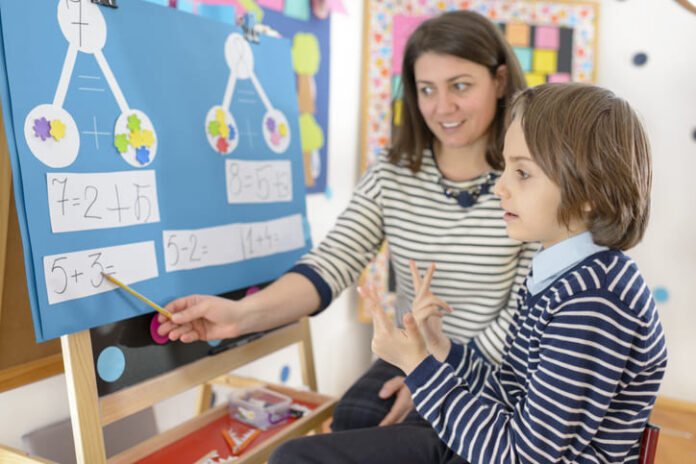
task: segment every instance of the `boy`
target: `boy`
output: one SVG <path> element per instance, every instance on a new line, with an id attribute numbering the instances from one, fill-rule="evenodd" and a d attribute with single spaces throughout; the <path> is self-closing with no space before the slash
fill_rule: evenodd
<path id="1" fill-rule="evenodd" d="M 640 123 L 628 104 L 607 90 L 583 84 L 545 84 L 522 92 L 512 105 L 504 150 L 505 170 L 493 191 L 500 197 L 509 236 L 522 241 L 541 241 L 543 248 L 532 260 L 532 273 L 519 293 L 519 311 L 511 327 L 501 367 L 493 369 L 467 347 L 450 342 L 433 323 L 447 304 L 429 292 L 429 283 L 435 268 L 431 265 L 422 280 L 413 266 L 414 285 L 418 291 L 411 313 L 404 317 L 405 330 L 396 329 L 377 302 L 375 292 L 364 292 L 372 301 L 374 324 L 373 351 L 385 361 L 395 364 L 407 374 L 406 381 L 419 414 L 431 424 L 446 450 L 436 451 L 430 461 L 418 454 L 418 434 L 425 438 L 421 445 L 434 449 L 426 430 L 412 434 L 397 457 L 390 454 L 389 431 L 376 432 L 385 451 L 382 455 L 368 443 L 375 438 L 357 434 L 345 437 L 326 438 L 337 457 L 346 456 L 347 447 L 352 441 L 351 460 L 331 460 L 326 462 L 458 462 L 483 463 L 522 462 L 638 462 L 641 435 L 655 401 L 666 364 L 665 340 L 653 299 L 635 264 L 621 252 L 637 244 L 643 236 L 649 213 L 651 176 L 649 146 Z M 310 462 L 298 454 L 286 462 Z M 451 457 L 445 451 L 453 451 L 459 456 Z"/>

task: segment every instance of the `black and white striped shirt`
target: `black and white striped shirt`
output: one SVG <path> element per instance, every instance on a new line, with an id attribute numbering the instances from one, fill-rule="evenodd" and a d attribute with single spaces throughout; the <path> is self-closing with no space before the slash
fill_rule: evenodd
<path id="1" fill-rule="evenodd" d="M 355 282 L 364 268 L 375 256 L 386 238 L 396 279 L 395 320 L 400 324 L 403 315 L 410 310 L 414 294 L 408 262 L 412 258 L 423 273 L 431 261 L 437 265 L 431 288 L 433 293 L 444 299 L 454 310 L 452 314 L 444 314 L 443 332 L 453 340 L 465 343 L 470 341 L 490 361 L 499 363 L 508 327 L 517 308 L 513 295 L 526 277 L 531 259 L 537 249 L 538 244 L 523 244 L 508 237 L 498 198 L 491 193 L 482 194 L 473 206 L 465 209 L 452 198 L 446 196 L 439 182 L 440 174 L 430 151 L 425 151 L 421 169 L 414 174 L 406 167 L 390 163 L 384 154 L 379 157 L 361 179 L 349 204 L 325 239 L 291 270 L 304 275 L 314 283 L 322 298 L 322 310 L 345 288 Z M 449 187 L 457 190 L 468 189 L 488 181 L 488 173 L 475 179 L 456 183 L 445 181 Z"/>
<path id="2" fill-rule="evenodd" d="M 475 351 L 454 343 L 444 364 L 429 355 L 406 379 L 418 411 L 435 429 L 446 445 L 472 464 L 561 462 L 566 463 L 638 463 L 641 435 L 654 404 L 667 361 L 664 333 L 651 294 L 634 263 L 622 252 L 607 250 L 590 256 L 566 272 L 547 288 L 536 295 L 529 295 L 525 286 L 519 292 L 520 310 L 510 328 L 511 332 L 501 366 L 493 368 L 479 357 Z"/>

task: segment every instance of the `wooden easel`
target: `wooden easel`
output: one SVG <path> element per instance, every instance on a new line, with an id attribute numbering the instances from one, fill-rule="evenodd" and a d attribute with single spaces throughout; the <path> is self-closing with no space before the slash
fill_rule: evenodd
<path id="1" fill-rule="evenodd" d="M 251 380 L 244 380 L 225 375 L 231 370 L 292 344 L 299 344 L 303 382 L 310 388 L 311 392 L 302 392 L 277 386 L 266 385 L 295 399 L 319 405 L 314 410 L 248 452 L 235 462 L 247 464 L 264 462 L 275 445 L 285 440 L 310 432 L 331 416 L 336 399 L 316 393 L 317 387 L 309 324 L 306 318 L 294 324 L 282 328 L 242 346 L 193 362 L 173 371 L 103 397 L 98 397 L 90 334 L 88 330 L 61 337 L 59 351 L 49 342 L 38 345 L 34 342 L 21 251 L 21 245 L 11 189 L 11 173 L 2 118 L 0 113 L 0 317 L 19 314 L 26 318 L 20 324 L 30 335 L 24 334 L 21 350 L 29 351 L 30 361 L 19 360 L 17 364 L 5 369 L 0 364 L 0 392 L 42 379 L 65 371 L 77 462 L 83 464 L 114 464 L 129 463 L 143 458 L 228 413 L 226 405 L 209 409 L 212 383 L 234 386 L 243 383 L 261 383 Z M 102 431 L 103 427 L 146 408 L 158 402 L 196 386 L 200 388 L 195 411 L 198 415 L 186 423 L 143 442 L 107 460 Z M 24 452 L 0 445 L 0 462 L 4 464 L 24 464 L 51 463 L 44 459 L 29 456 Z M 3 294 L 3 285 L 10 277 L 14 280 Z M 9 305 L 7 297 L 12 296 Z"/>

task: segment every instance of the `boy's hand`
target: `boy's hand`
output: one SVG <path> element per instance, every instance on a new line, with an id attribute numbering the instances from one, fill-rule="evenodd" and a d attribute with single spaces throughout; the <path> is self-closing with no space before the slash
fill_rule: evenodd
<path id="1" fill-rule="evenodd" d="M 435 269 L 434 263 L 430 264 L 423 278 L 422 279 L 413 260 L 409 260 L 409 262 L 415 294 L 415 296 L 412 307 L 412 312 L 418 327 L 422 334 L 429 352 L 435 356 L 435 358 L 442 362 L 445 360 L 450 350 L 450 341 L 444 334 L 442 330 L 442 315 L 440 308 L 450 313 L 452 309 L 445 301 L 440 298 L 435 296 L 430 290 L 430 285 Z"/>
<path id="2" fill-rule="evenodd" d="M 426 346 L 413 317 L 410 313 L 405 314 L 403 319 L 405 330 L 396 328 L 391 320 L 382 307 L 378 296 L 374 288 L 358 288 L 358 292 L 367 302 L 372 314 L 373 328 L 372 350 L 380 358 L 402 369 L 407 375 L 428 356 Z"/>

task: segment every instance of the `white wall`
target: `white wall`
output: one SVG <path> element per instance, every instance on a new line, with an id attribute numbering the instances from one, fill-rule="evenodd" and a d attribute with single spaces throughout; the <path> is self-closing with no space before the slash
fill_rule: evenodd
<path id="1" fill-rule="evenodd" d="M 692 291 L 696 283 L 696 245 L 693 240 L 696 226 L 693 185 L 696 168 L 696 140 L 692 135 L 696 129 L 696 54 L 693 49 L 696 39 L 696 15 L 689 13 L 675 1 L 635 0 L 628 1 L 602 0 L 601 4 L 598 71 L 598 83 L 613 90 L 631 103 L 643 119 L 653 150 L 653 184 L 651 218 L 644 241 L 629 253 L 637 262 L 651 290 L 661 287 L 668 291 L 670 297 L 664 302 L 658 302 L 658 310 L 666 333 L 669 359 L 667 372 L 659 394 L 696 403 L 696 372 L 693 368 L 696 351 L 696 313 Z M 639 51 L 648 55 L 648 62 L 642 67 L 633 66 L 632 57 Z"/>
<path id="2" fill-rule="evenodd" d="M 696 403 L 696 372 L 692 367 L 696 344 L 696 312 L 693 308 L 690 291 L 696 283 L 696 246 L 693 239 L 696 221 L 691 182 L 696 171 L 696 142 L 691 135 L 696 128 L 696 55 L 691 48 L 696 42 L 696 16 L 683 10 L 675 1 L 635 0 L 628 1 L 600 0 L 601 7 L 599 40 L 598 83 L 610 88 L 631 102 L 644 119 L 654 150 L 654 183 L 652 219 L 644 242 L 629 253 L 636 259 L 652 289 L 663 287 L 669 291 L 670 298 L 658 306 L 667 335 L 670 363 L 660 394 Z M 328 183 L 333 196 L 315 195 L 308 197 L 308 211 L 314 244 L 320 240 L 347 203 L 358 174 L 359 113 L 362 28 L 362 0 L 345 0 L 348 16 L 336 15 L 332 20 L 332 38 Z M 328 310 L 311 320 L 320 392 L 339 396 L 369 364 L 371 327 L 356 322 L 356 297 L 352 288 L 334 302 Z M 67 396 L 62 375 L 0 394 L 0 443 L 21 448 L 21 434 L 68 417 Z M 190 417 L 195 397 L 190 390 L 157 406 L 155 416 L 163 429 Z M 297 366 L 296 354 L 290 349 L 239 370 L 242 375 L 257 375 L 278 383 L 277 374 L 281 365 Z M 632 64 L 632 55 L 641 51 L 648 54 L 648 63 L 640 68 Z M 290 385 L 299 384 L 298 368 L 291 367 Z"/>

